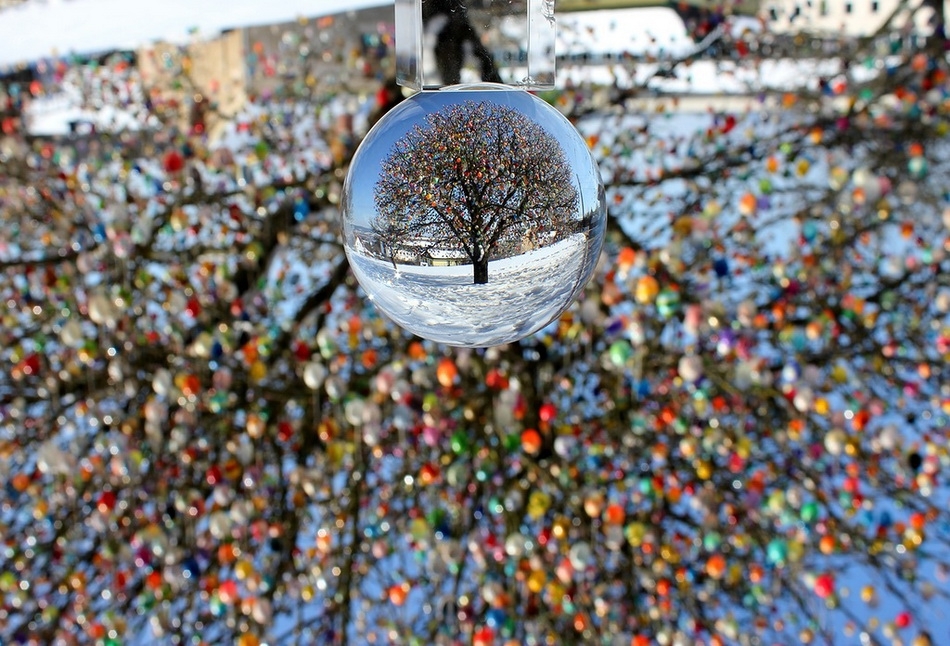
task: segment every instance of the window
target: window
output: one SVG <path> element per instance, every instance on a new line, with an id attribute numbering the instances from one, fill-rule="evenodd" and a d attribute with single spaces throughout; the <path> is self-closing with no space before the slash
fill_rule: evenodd
<path id="1" fill-rule="evenodd" d="M 879 1 L 877 0 L 872 0 L 871 5 L 871 12 L 874 13 L 878 12 L 879 8 Z"/>
<path id="2" fill-rule="evenodd" d="M 845 3 L 845 13 L 847 14 L 851 14 L 853 9 L 852 3 L 850 1 Z"/>

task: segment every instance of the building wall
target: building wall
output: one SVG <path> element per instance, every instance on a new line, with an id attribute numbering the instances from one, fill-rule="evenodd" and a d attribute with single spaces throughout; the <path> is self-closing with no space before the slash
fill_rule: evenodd
<path id="1" fill-rule="evenodd" d="M 391 42 L 393 26 L 393 8 L 388 6 L 328 16 L 302 19 L 285 23 L 234 29 L 209 38 L 196 39 L 185 46 L 166 43 L 156 43 L 137 51 L 144 85 L 157 88 L 163 97 L 173 99 L 180 104 L 182 123 L 187 129 L 193 126 L 195 106 L 203 102 L 213 103 L 224 116 L 236 113 L 250 98 L 278 93 L 288 84 L 304 84 L 318 90 L 322 87 L 344 87 L 349 91 L 364 92 L 375 91 L 379 81 L 395 72 L 387 67 L 391 57 L 378 58 L 373 48 L 367 50 L 366 37 L 383 42 Z M 208 131 L 214 136 L 217 120 L 212 111 L 207 111 Z M 191 83 L 183 83 L 178 70 L 184 70 Z M 293 87 L 295 94 L 301 87 Z"/>
<path id="2" fill-rule="evenodd" d="M 157 92 L 162 100 L 178 103 L 182 129 L 190 129 L 200 120 L 209 131 L 216 127 L 219 120 L 210 106 L 216 106 L 217 111 L 225 115 L 236 113 L 245 103 L 249 94 L 244 68 L 244 30 L 239 29 L 222 33 L 211 39 L 195 41 L 184 46 L 159 43 L 138 50 L 138 61 L 143 84 Z"/>

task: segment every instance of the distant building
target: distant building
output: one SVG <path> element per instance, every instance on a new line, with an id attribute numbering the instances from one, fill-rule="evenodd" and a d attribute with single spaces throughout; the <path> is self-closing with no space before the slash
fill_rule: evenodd
<path id="1" fill-rule="evenodd" d="M 663 0 L 558 0 L 557 11 L 563 12 L 669 6 L 673 8 L 685 21 L 690 21 L 691 12 L 704 10 L 724 16 L 745 16 L 761 18 L 768 22 L 768 30 L 782 34 L 791 34 L 803 31 L 818 34 L 854 37 L 874 35 L 884 24 L 888 17 L 900 5 L 901 0 L 687 0 L 675 2 Z M 895 31 L 907 35 L 930 35 L 934 30 L 932 19 L 935 12 L 931 6 L 918 11 L 912 23 L 908 24 L 906 13 L 895 22 Z M 915 0 L 907 6 L 917 5 Z M 938 4 L 944 0 L 932 0 Z"/>
<path id="2" fill-rule="evenodd" d="M 762 13 L 767 22 L 770 31 L 781 33 L 805 32 L 819 34 L 856 37 L 869 36 L 876 34 L 895 10 L 901 5 L 901 0 L 765 0 L 762 6 Z M 916 5 L 913 1 L 897 17 L 892 26 L 891 32 L 907 35 L 930 35 L 934 30 L 933 20 L 935 13 L 932 7 L 923 7 L 909 23 L 909 7 Z"/>
<path id="3" fill-rule="evenodd" d="M 456 266 L 471 263 L 468 257 L 463 251 L 456 249 L 429 249 L 426 253 L 428 264 L 434 267 L 443 267 Z"/>

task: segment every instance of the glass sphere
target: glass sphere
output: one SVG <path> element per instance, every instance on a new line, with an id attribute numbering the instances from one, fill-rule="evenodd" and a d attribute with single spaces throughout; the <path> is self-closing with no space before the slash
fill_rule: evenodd
<path id="1" fill-rule="evenodd" d="M 502 85 L 478 84 L 417 93 L 390 111 L 371 129 L 353 158 L 343 192 L 343 229 L 345 250 L 355 276 L 376 307 L 402 327 L 419 336 L 455 346 L 484 347 L 512 342 L 538 331 L 560 315 L 573 302 L 591 276 L 602 247 L 606 222 L 604 191 L 596 164 L 583 138 L 557 110 L 528 92 Z"/>

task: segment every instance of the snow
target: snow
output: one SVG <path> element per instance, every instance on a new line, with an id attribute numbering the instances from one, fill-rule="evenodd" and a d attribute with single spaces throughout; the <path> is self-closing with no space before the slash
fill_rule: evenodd
<path id="1" fill-rule="evenodd" d="M 115 49 L 134 49 L 144 44 L 159 40 L 182 42 L 192 37 L 194 31 L 206 36 L 215 35 L 223 29 L 291 21 L 303 16 L 310 17 L 389 4 L 383 0 L 284 0 L 278 2 L 262 2 L 258 0 L 166 0 L 159 2 L 135 0 L 45 0 L 28 2 L 0 13 L 0 67 L 73 52 L 92 53 Z"/>
<path id="2" fill-rule="evenodd" d="M 133 49 L 154 41 L 185 42 L 196 37 L 210 37 L 226 29 L 291 21 L 303 16 L 311 17 L 392 4 L 392 0 L 287 0 L 269 3 L 252 0 L 205 0 L 199 3 L 177 0 L 155 3 L 142 0 L 34 0 L 0 12 L 0 68 L 70 53 L 92 53 L 115 49 Z M 657 56 L 686 54 L 694 46 L 680 18 L 668 7 L 557 14 L 558 38 L 556 48 L 559 55 L 625 52 Z"/>
<path id="3" fill-rule="evenodd" d="M 558 243 L 516 256 L 489 262 L 489 282 L 483 285 L 472 284 L 472 264 L 449 267 L 424 267 L 400 265 L 395 273 L 391 263 L 356 253 L 348 254 L 354 272 L 362 285 L 371 292 L 370 298 L 381 311 L 408 330 L 446 344 L 486 347 L 510 342 L 541 329 L 568 307 L 585 284 L 590 265 L 587 259 L 590 252 L 588 236 L 577 234 Z"/>
<path id="4" fill-rule="evenodd" d="M 149 120 L 154 118 L 145 111 L 140 109 L 137 114 L 132 111 L 132 105 L 127 97 L 123 101 L 112 104 L 104 103 L 93 109 L 82 106 L 82 99 L 78 83 L 64 83 L 62 92 L 52 95 L 39 97 L 31 101 L 27 114 L 27 127 L 30 133 L 35 135 L 52 136 L 69 134 L 71 124 L 85 124 L 80 127 L 93 128 L 98 132 L 115 132 L 125 130 L 138 130 L 143 128 Z"/>
<path id="5" fill-rule="evenodd" d="M 625 52 L 658 56 L 665 55 L 679 55 L 687 53 L 694 45 L 681 19 L 671 8 L 651 8 L 582 12 L 558 15 L 557 55 L 621 53 Z"/>

